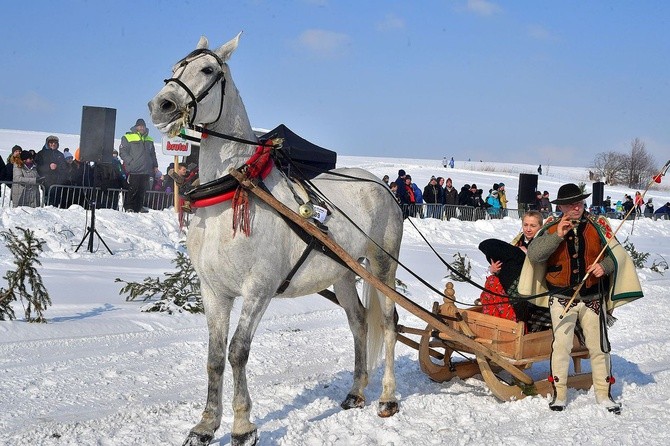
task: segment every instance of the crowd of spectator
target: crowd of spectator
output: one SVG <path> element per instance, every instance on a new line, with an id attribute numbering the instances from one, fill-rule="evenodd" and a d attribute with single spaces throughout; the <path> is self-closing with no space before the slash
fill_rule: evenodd
<path id="1" fill-rule="evenodd" d="M 459 190 L 454 186 L 451 178 L 431 176 L 428 184 L 421 188 L 412 180 L 412 176 L 403 169 L 399 169 L 397 180 L 391 182 L 388 175 L 382 176 L 382 181 L 389 187 L 401 208 L 405 218 L 410 217 L 448 219 L 458 215 L 460 219 L 474 220 L 488 218 L 500 218 L 508 215 L 508 202 L 504 182 L 494 183 L 485 198 L 484 191 L 475 184 L 464 184 Z M 631 208 L 635 209 L 628 218 L 641 217 L 670 218 L 670 202 L 655 210 L 652 197 L 645 203 L 639 190 L 633 196 L 626 194 L 624 199 L 612 204 L 610 195 L 603 202 L 603 207 L 591 207 L 590 211 L 595 214 L 606 214 L 611 218 L 623 218 Z M 555 212 L 549 191 L 537 191 L 534 201 L 525 205 L 523 211 L 538 211 L 545 218 Z"/>
<path id="2" fill-rule="evenodd" d="M 426 218 L 448 219 L 456 215 L 455 207 L 460 207 L 480 209 L 479 218 L 485 218 L 487 214 L 495 219 L 506 215 L 507 201 L 504 182 L 496 183 L 489 190 L 487 198 L 483 198 L 483 190 L 478 188 L 476 184 L 466 184 L 461 187 L 460 191 L 455 188 L 451 178 L 431 176 L 427 185 L 421 189 L 404 169 L 400 169 L 396 180 L 390 183 L 388 175 L 382 177 L 383 182 L 389 186 L 399 204 L 402 208 L 404 217 L 408 216 Z"/>
<path id="3" fill-rule="evenodd" d="M 77 205 L 87 208 L 92 207 L 118 209 L 122 200 L 126 212 L 147 212 L 148 208 L 163 209 L 173 204 L 172 197 L 176 182 L 183 193 L 197 184 L 198 169 L 196 164 L 180 165 L 176 173 L 171 163 L 167 168 L 168 175 L 164 176 L 158 168 L 153 140 L 149 137 L 144 120 L 138 119 L 135 125 L 123 136 L 119 151 L 113 148 L 111 162 L 95 163 L 81 161 L 78 147 L 73 154 L 67 146 L 61 152 L 59 137 L 52 135 L 47 137 L 41 151 L 25 150 L 19 145 L 14 146 L 6 161 L 0 157 L 0 182 L 5 185 L 9 201 L 13 207 L 21 206 L 36 207 L 43 205 L 64 208 Z M 151 196 L 146 192 L 154 192 Z M 121 192 L 124 199 L 120 200 Z"/>

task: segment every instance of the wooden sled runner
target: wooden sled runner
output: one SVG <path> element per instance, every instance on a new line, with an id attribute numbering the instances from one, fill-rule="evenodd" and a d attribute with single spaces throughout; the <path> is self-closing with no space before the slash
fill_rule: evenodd
<path id="1" fill-rule="evenodd" d="M 423 331 L 401 326 L 399 331 L 421 336 L 418 348 L 421 369 L 434 381 L 443 382 L 456 377 L 464 379 L 480 374 L 492 393 L 501 400 L 506 401 L 523 398 L 530 395 L 544 395 L 552 393 L 551 383 L 547 379 L 535 381 L 521 370 L 530 368 L 534 362 L 549 360 L 551 352 L 552 334 L 551 330 L 525 334 L 524 322 L 517 322 L 481 313 L 482 307 L 473 307 L 466 309 L 459 309 L 453 304 L 454 292 L 452 283 L 447 283 L 443 304 L 435 303 L 432 312 L 443 317 L 450 330 L 445 331 L 437 330 L 429 324 Z M 511 381 L 501 377 L 502 365 L 459 341 L 453 336 L 454 332 L 462 334 L 484 347 L 500 355 L 507 364 L 515 367 L 529 379 L 525 382 L 520 382 L 513 377 Z M 581 360 L 588 358 L 588 350 L 574 337 L 572 355 L 575 374 L 568 378 L 568 387 L 586 390 L 592 386 L 592 374 L 581 372 Z"/>

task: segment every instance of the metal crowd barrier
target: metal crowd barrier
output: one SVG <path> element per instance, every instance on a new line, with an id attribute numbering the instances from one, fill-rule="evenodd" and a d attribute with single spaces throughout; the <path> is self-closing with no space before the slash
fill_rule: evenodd
<path id="1" fill-rule="evenodd" d="M 417 204 L 411 205 L 403 204 L 401 207 L 405 216 L 409 216 L 417 218 L 433 218 L 443 220 L 449 220 L 453 218 L 465 221 L 473 221 L 487 219 L 501 219 L 507 216 L 514 218 L 521 218 L 526 211 L 515 209 L 509 209 L 477 208 L 470 206 L 442 205 L 434 204 Z"/>
<path id="2" fill-rule="evenodd" d="M 0 181 L 0 207 L 12 207 L 11 197 L 12 187 L 13 182 L 9 181 Z M 37 207 L 43 207 L 45 193 L 44 188 L 42 185 L 37 184 L 38 190 L 38 198 Z"/>
<path id="3" fill-rule="evenodd" d="M 52 185 L 47 192 L 41 185 L 37 207 L 50 206 L 68 208 L 74 204 L 89 209 L 94 201 L 97 209 L 107 209 L 122 210 L 125 190 L 116 188 L 103 189 L 84 186 L 62 185 Z M 162 191 L 146 191 L 144 198 L 144 206 L 150 209 L 159 210 L 166 209 L 174 206 L 174 194 Z M 11 207 L 11 190 L 12 182 L 2 181 L 0 185 L 0 207 Z"/>
<path id="4" fill-rule="evenodd" d="M 56 207 L 67 208 L 75 204 L 88 209 L 94 200 L 98 209 L 109 209 L 122 210 L 125 189 L 105 189 L 81 186 L 63 185 L 55 185 L 50 187 L 47 194 L 40 184 L 38 207 L 51 205 Z M 465 206 L 429 204 L 419 204 L 409 205 L 403 204 L 401 207 L 405 216 L 420 218 L 433 218 L 441 220 L 449 220 L 453 218 L 465 221 L 500 219 L 506 217 L 519 219 L 527 212 L 522 209 L 488 209 Z M 144 201 L 144 206 L 149 209 L 160 210 L 174 207 L 174 194 L 154 190 L 145 192 Z M 0 207 L 12 207 L 11 198 L 12 182 L 2 181 L 0 185 Z M 610 219 L 621 219 L 624 215 L 619 212 L 606 212 L 606 217 Z M 653 214 L 650 218 L 654 220 L 661 219 L 670 219 L 668 215 Z M 632 213 L 628 219 L 645 218 L 643 214 Z M 545 218 L 550 214 L 542 212 Z"/>

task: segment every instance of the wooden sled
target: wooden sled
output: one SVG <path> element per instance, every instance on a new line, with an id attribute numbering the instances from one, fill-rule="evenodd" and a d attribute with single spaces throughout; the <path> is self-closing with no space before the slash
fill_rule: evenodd
<path id="1" fill-rule="evenodd" d="M 475 309 L 459 310 L 453 304 L 453 284 L 447 283 L 445 304 L 435 306 L 432 312 L 418 305 L 389 286 L 373 275 L 329 237 L 261 188 L 256 186 L 256 180 L 251 180 L 233 169 L 230 174 L 237 179 L 241 185 L 315 238 L 336 255 L 353 271 L 401 307 L 418 317 L 429 325 L 424 329 L 414 329 L 398 325 L 397 340 L 418 349 L 421 368 L 433 380 L 442 382 L 457 376 L 464 379 L 480 373 L 497 398 L 504 400 L 519 399 L 531 394 L 546 394 L 551 392 L 551 385 L 547 380 L 536 382 L 522 370 L 535 361 L 548 359 L 551 345 L 551 332 L 544 333 L 546 339 L 537 346 L 523 335 L 523 325 L 514 323 L 512 328 L 503 328 L 508 321 L 482 314 Z M 588 351 L 573 351 L 577 375 L 568 379 L 568 386 L 583 389 L 591 388 L 591 374 L 582 374 L 577 360 L 588 357 Z M 458 362 L 451 360 L 454 353 L 474 354 L 474 359 Z M 421 337 L 419 344 L 400 333 L 411 333 Z M 507 382 L 502 378 L 501 372 L 507 373 L 513 381 Z M 474 323 L 487 318 L 493 319 L 487 326 L 483 323 Z M 511 354 L 509 348 L 512 344 L 520 348 L 513 347 Z M 323 292 L 322 295 L 329 296 L 332 292 Z"/>
<path id="2" fill-rule="evenodd" d="M 552 336 L 551 330 L 525 334 L 524 322 L 517 322 L 481 313 L 481 307 L 473 307 L 466 309 L 458 309 L 454 304 L 454 292 L 452 283 L 447 283 L 444 301 L 441 305 L 436 301 L 433 308 L 433 313 L 442 317 L 451 330 L 437 330 L 429 324 L 423 331 L 401 326 L 399 331 L 420 336 L 419 346 L 404 336 L 399 340 L 418 349 L 420 367 L 433 381 L 442 382 L 458 377 L 464 379 L 480 374 L 492 393 L 501 400 L 506 401 L 523 398 L 530 395 L 544 395 L 553 393 L 552 385 L 547 379 L 535 381 L 521 370 L 530 368 L 534 362 L 550 359 Z M 592 374 L 581 372 L 581 360 L 588 358 L 588 350 L 574 338 L 572 355 L 575 374 L 568 378 L 568 387 L 586 390 L 592 386 Z M 506 364 L 501 364 L 462 343 L 455 337 L 454 333 L 462 334 L 503 358 Z M 500 373 L 511 364 L 529 379 L 521 381 L 515 378 L 506 378 Z"/>

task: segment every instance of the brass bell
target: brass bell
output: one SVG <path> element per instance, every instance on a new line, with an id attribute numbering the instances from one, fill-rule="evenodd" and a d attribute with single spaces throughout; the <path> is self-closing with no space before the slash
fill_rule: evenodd
<path id="1" fill-rule="evenodd" d="M 306 219 L 312 217 L 314 214 L 314 209 L 311 203 L 307 203 L 300 205 L 299 210 L 299 212 L 300 216 Z"/>

